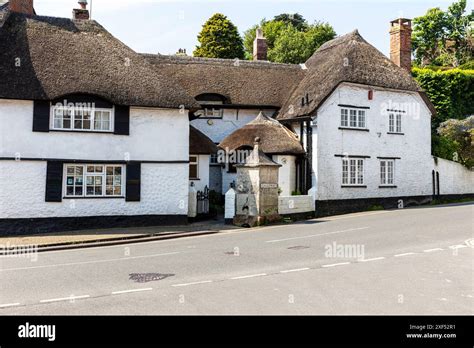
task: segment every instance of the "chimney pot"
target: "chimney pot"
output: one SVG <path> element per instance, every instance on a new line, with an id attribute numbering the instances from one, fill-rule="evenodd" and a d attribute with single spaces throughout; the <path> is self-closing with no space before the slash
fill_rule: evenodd
<path id="1" fill-rule="evenodd" d="M 22 14 L 30 15 L 34 15 L 33 0 L 10 0 L 9 3 L 9 7 L 11 12 L 24 13 Z"/>
<path id="2" fill-rule="evenodd" d="M 390 30 L 390 59 L 397 65 L 411 72 L 411 35 L 412 31 L 411 24 L 411 20 L 404 18 L 398 18 L 398 19 L 391 21 Z"/>
<path id="3" fill-rule="evenodd" d="M 73 9 L 73 19 L 76 20 L 88 20 L 90 19 L 90 15 L 88 10 L 87 9 L 87 4 L 88 4 L 87 0 L 79 0 L 78 3 L 81 7 L 80 9 Z"/>
<path id="4" fill-rule="evenodd" d="M 261 28 L 257 28 L 256 31 L 256 37 L 253 44 L 253 60 L 267 60 L 267 52 L 268 48 L 266 40 L 263 34 L 263 32 Z"/>

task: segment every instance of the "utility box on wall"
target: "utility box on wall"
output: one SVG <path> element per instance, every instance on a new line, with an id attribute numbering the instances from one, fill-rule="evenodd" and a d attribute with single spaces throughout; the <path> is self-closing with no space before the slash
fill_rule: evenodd
<path id="1" fill-rule="evenodd" d="M 279 220 L 278 207 L 278 172 L 281 165 L 276 163 L 259 150 L 259 143 L 260 139 L 256 138 L 253 150 L 247 158 L 244 164 L 236 165 L 237 170 L 236 187 L 236 214 L 234 218 L 234 224 L 240 226 L 257 226 L 265 223 Z"/>

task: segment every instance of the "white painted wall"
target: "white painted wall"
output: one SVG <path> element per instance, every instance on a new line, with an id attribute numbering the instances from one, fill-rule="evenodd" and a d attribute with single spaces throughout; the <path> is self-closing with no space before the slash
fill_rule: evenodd
<path id="1" fill-rule="evenodd" d="M 183 113 L 178 110 L 170 109 L 130 108 L 130 136 L 109 134 L 77 132 L 32 132 L 33 116 L 33 102 L 29 101 L 9 100 L 0 100 L 0 157 L 15 157 L 15 152 L 24 158 L 64 158 L 94 160 L 124 160 L 127 155 L 133 160 L 172 161 L 183 160 L 188 161 L 189 125 L 187 112 Z"/>
<path id="2" fill-rule="evenodd" d="M 198 155 L 198 174 L 199 180 L 190 180 L 190 182 L 193 182 L 195 187 L 197 191 L 203 191 L 206 186 L 209 188 L 209 184 L 210 166 L 209 167 L 210 159 L 210 155 Z"/>
<path id="3" fill-rule="evenodd" d="M 440 194 L 470 194 L 474 193 L 474 171 L 472 171 L 460 164 L 455 162 L 439 158 L 433 160 L 433 169 L 439 173 L 439 182 Z"/>
<path id="4" fill-rule="evenodd" d="M 209 188 L 219 194 L 224 194 L 222 188 L 222 173 L 221 166 L 219 165 L 211 165 L 209 171 Z"/>
<path id="5" fill-rule="evenodd" d="M 430 112 L 419 95 L 415 93 L 374 88 L 373 100 L 368 100 L 368 93 L 369 87 L 343 83 L 335 90 L 317 111 L 316 126 L 312 133 L 317 134 L 313 142 L 314 146 L 313 151 L 317 182 L 317 199 L 322 200 L 401 196 L 432 195 L 431 181 L 432 160 L 431 153 Z M 352 155 L 363 155 L 372 157 L 365 159 L 364 180 L 368 188 L 342 188 L 342 159 L 333 155 L 345 153 Z M 344 104 L 371 107 L 366 112 L 366 121 L 369 132 L 349 130 L 340 130 L 340 108 L 337 104 Z M 388 115 L 383 115 L 382 111 L 395 103 L 401 103 L 419 111 L 403 117 L 402 126 L 403 135 L 396 135 L 388 134 Z M 395 184 L 398 188 L 379 188 L 380 179 L 379 156 L 394 157 L 402 158 L 395 161 Z"/>
<path id="6" fill-rule="evenodd" d="M 278 176 L 278 184 L 281 191 L 280 196 L 290 196 L 295 189 L 296 181 L 296 169 L 295 156 L 289 155 L 275 155 L 271 157 L 275 162 L 282 165 L 279 169 Z"/>
<path id="7" fill-rule="evenodd" d="M 226 169 L 224 167 L 222 170 L 222 191 L 225 192 L 230 188 L 230 184 L 236 181 L 237 175 L 236 173 L 228 173 Z"/>
<path id="8" fill-rule="evenodd" d="M 45 202 L 46 162 L 36 161 L 0 161 L 0 218 L 71 217 L 113 215 L 150 215 L 155 214 L 188 215 L 188 164 L 142 164 L 141 187 L 141 202 L 126 202 L 124 198 L 84 199 L 64 199 L 59 203 Z"/>
<path id="9" fill-rule="evenodd" d="M 293 196 L 284 196 L 280 195 L 278 199 L 278 210 L 279 214 L 289 214 L 309 212 L 315 210 L 315 202 L 313 196 L 309 195 Z"/>
<path id="10" fill-rule="evenodd" d="M 178 110 L 142 108 L 130 108 L 130 136 L 107 134 L 67 132 L 32 132 L 33 116 L 33 105 L 32 101 L 0 100 L 0 157 L 8 157 L 56 159 L 72 159 L 121 161 L 125 159 L 147 161 L 188 161 L 189 137 L 189 121 L 186 113 L 182 113 Z M 188 206 L 189 166 L 185 164 L 142 164 L 141 191 L 141 202 L 126 202 L 124 198 L 84 199 L 64 199 L 59 203 L 45 202 L 46 161 L 18 161 L 2 160 L 0 164 L 0 218 L 68 217 L 77 216 L 167 214 L 174 215 L 187 215 Z"/>
<path id="11" fill-rule="evenodd" d="M 226 137 L 238 129 L 244 126 L 257 117 L 260 111 L 259 109 L 238 110 L 232 109 L 224 109 L 222 119 L 197 119 L 190 122 L 192 126 L 193 126 L 202 132 L 207 136 L 215 143 L 219 143 Z M 263 112 L 268 115 L 272 115 L 275 110 L 264 110 Z M 207 122 L 212 121 L 211 125 Z M 224 188 L 225 191 L 228 188 Z"/>

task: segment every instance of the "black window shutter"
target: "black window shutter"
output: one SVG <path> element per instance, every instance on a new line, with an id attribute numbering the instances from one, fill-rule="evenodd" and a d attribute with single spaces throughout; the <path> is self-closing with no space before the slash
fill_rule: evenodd
<path id="1" fill-rule="evenodd" d="M 46 188 L 45 202 L 62 202 L 62 195 L 63 173 L 63 163 L 58 161 L 47 161 Z"/>
<path id="2" fill-rule="evenodd" d="M 141 181 L 141 162 L 129 162 L 126 167 L 126 201 L 140 201 Z"/>
<path id="3" fill-rule="evenodd" d="M 49 101 L 34 101 L 33 116 L 33 132 L 49 132 L 50 122 L 50 105 Z"/>
<path id="4" fill-rule="evenodd" d="M 116 105 L 115 108 L 115 114 L 114 119 L 115 117 L 114 132 L 115 134 L 124 135 L 129 135 L 130 124 L 130 107 L 128 106 L 124 106 Z"/>

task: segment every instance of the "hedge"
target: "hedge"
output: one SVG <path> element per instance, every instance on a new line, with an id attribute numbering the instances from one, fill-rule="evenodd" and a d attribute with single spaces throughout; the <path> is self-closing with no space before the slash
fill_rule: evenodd
<path id="1" fill-rule="evenodd" d="M 434 134 L 440 123 L 450 119 L 461 119 L 474 114 L 474 70 L 453 69 L 444 71 L 441 70 L 437 71 L 427 68 L 412 68 L 412 74 L 426 92 L 436 108 L 437 114 L 432 120 L 432 129 Z"/>

